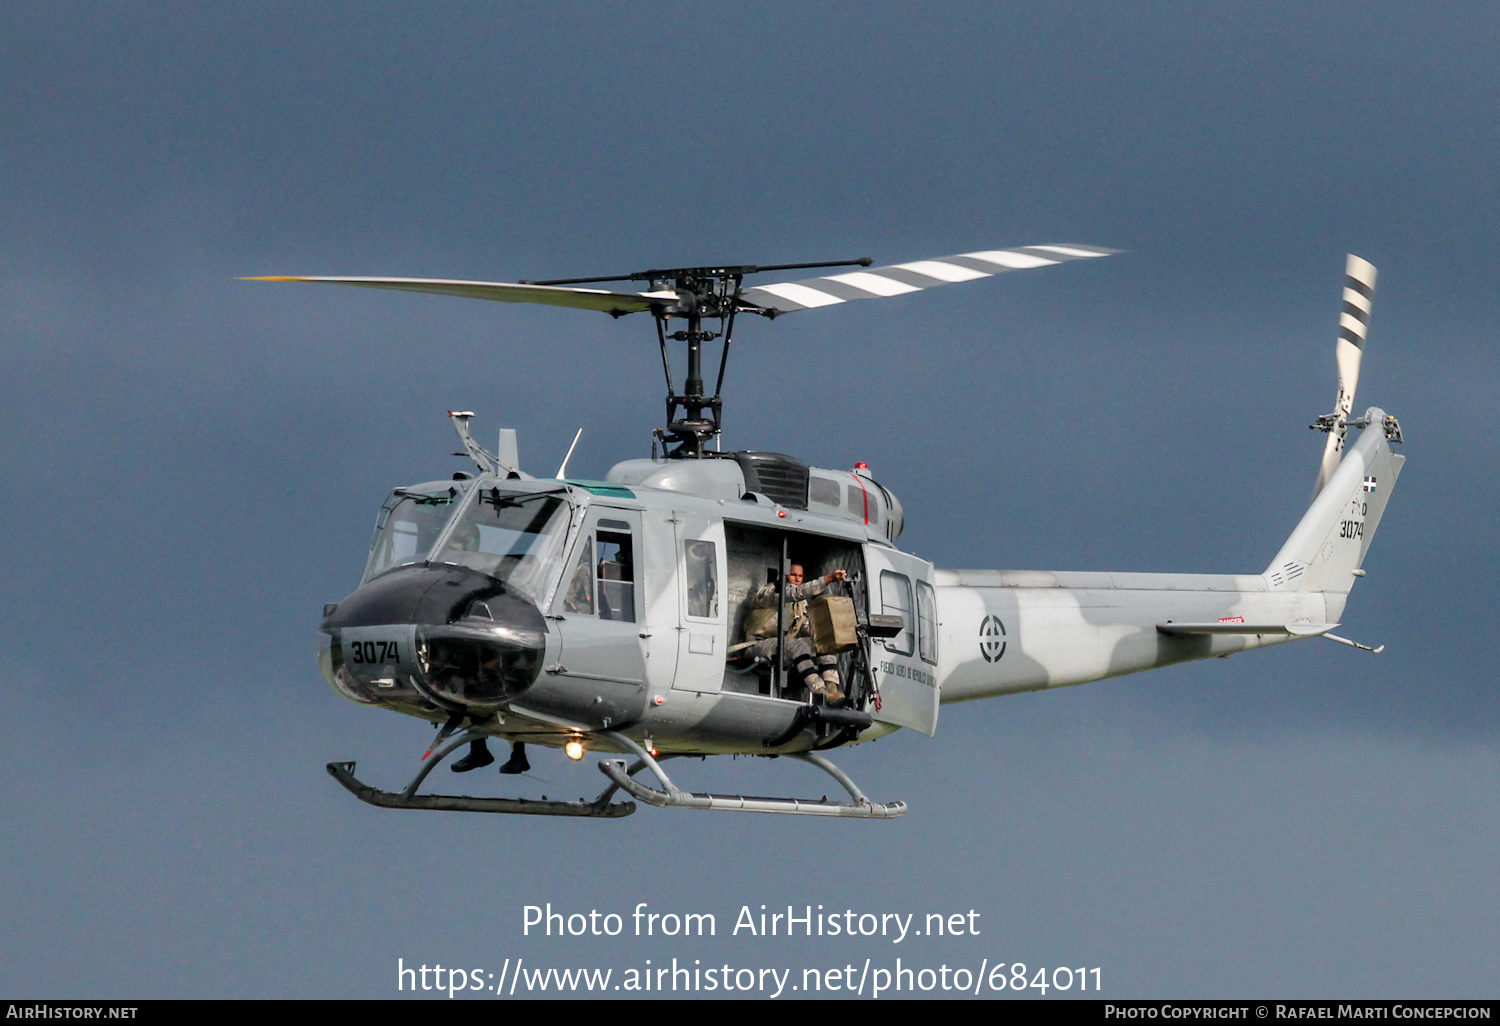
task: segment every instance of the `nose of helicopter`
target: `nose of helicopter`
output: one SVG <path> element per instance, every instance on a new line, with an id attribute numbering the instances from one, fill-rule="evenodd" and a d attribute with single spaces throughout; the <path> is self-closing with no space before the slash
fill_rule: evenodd
<path id="1" fill-rule="evenodd" d="M 326 680 L 344 696 L 365 704 L 387 705 L 422 715 L 434 707 L 451 712 L 492 712 L 530 686 L 539 674 L 545 651 L 546 624 L 535 604 L 486 576 L 463 568 L 419 566 L 396 569 L 370 581 L 332 609 L 320 626 L 320 665 Z"/>

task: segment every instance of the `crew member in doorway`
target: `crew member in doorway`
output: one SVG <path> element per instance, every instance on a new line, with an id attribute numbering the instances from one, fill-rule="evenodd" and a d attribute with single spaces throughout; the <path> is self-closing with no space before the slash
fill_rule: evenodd
<path id="1" fill-rule="evenodd" d="M 785 623 L 784 668 L 796 674 L 812 693 L 823 695 L 828 706 L 840 704 L 845 697 L 840 687 L 837 655 L 819 654 L 815 651 L 806 609 L 807 601 L 826 592 L 828 584 L 846 579 L 847 573 L 841 568 L 823 577 L 804 583 L 804 567 L 795 563 L 790 565 L 785 580 L 784 599 L 786 603 Z M 747 638 L 758 639 L 748 650 L 758 659 L 774 661 L 777 651 L 776 616 L 752 615 L 747 627 Z M 778 587 L 773 581 L 764 586 L 752 599 L 752 608 L 756 610 L 776 610 Z"/>

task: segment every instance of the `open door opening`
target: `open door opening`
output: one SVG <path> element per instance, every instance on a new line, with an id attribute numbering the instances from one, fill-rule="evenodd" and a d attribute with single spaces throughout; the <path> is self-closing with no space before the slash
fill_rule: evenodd
<path id="1" fill-rule="evenodd" d="M 821 578 L 843 569 L 850 580 L 829 585 L 826 593 L 857 598 L 856 590 L 863 586 L 864 562 L 859 544 L 795 531 L 781 531 L 725 521 L 727 572 L 724 592 L 731 642 L 723 673 L 722 691 L 755 694 L 805 705 L 815 700 L 799 674 L 789 666 L 785 648 L 803 610 L 784 602 L 786 569 L 794 565 L 802 567 L 806 582 Z M 872 681 L 867 660 L 861 650 L 836 654 L 839 681 L 851 708 L 863 708 L 871 692 Z M 756 643 L 778 638 L 784 639 L 775 649 L 781 658 L 764 651 L 772 646 Z M 766 588 L 774 589 L 774 597 L 767 597 Z"/>

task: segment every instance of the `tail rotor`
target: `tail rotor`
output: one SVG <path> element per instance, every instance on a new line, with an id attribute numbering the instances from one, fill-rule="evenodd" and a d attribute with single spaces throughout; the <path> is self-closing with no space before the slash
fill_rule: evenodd
<path id="1" fill-rule="evenodd" d="M 1368 261 L 1349 253 L 1346 263 L 1346 277 L 1336 354 L 1339 384 L 1335 408 L 1332 413 L 1319 416 L 1312 428 L 1329 433 L 1314 493 L 1315 497 L 1323 489 L 1341 461 L 1347 432 L 1347 419 L 1352 409 L 1359 376 L 1363 347 L 1369 323 L 1378 270 Z"/>

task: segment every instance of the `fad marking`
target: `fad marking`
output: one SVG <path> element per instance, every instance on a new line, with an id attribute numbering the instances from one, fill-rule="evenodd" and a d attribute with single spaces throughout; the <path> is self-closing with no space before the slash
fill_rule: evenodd
<path id="1" fill-rule="evenodd" d="M 987 615 L 982 622 L 979 631 L 980 653 L 988 663 L 996 663 L 1003 657 L 1008 645 L 1005 628 L 1002 621 L 997 616 Z"/>

